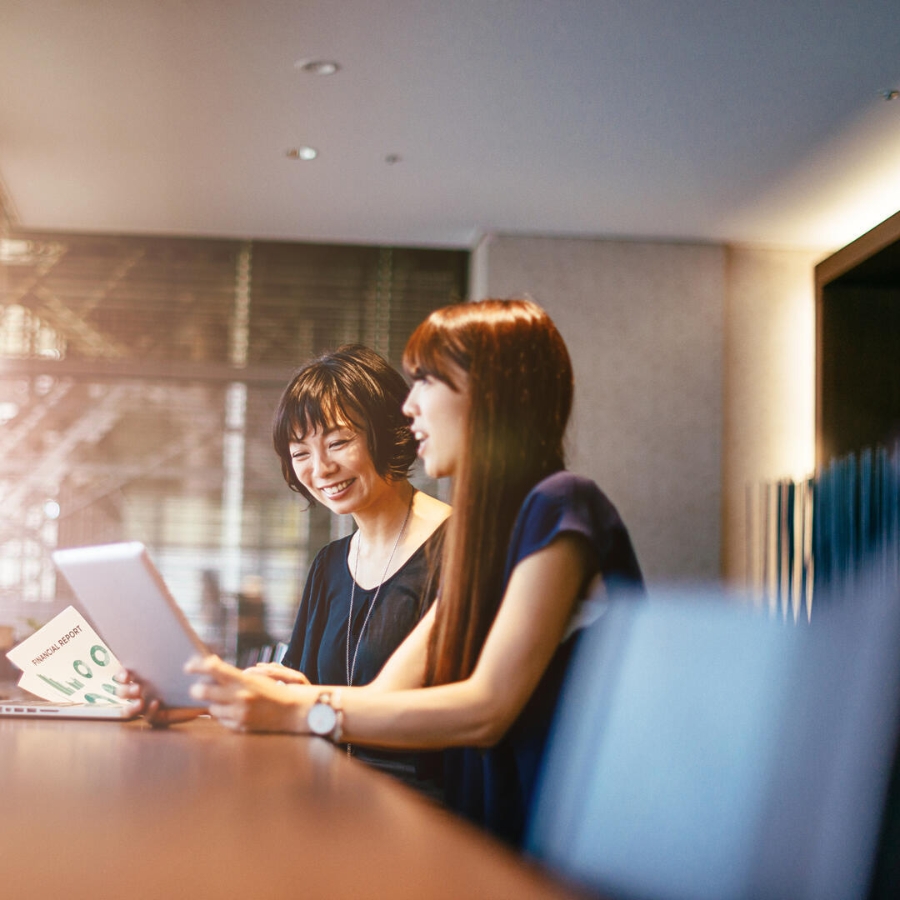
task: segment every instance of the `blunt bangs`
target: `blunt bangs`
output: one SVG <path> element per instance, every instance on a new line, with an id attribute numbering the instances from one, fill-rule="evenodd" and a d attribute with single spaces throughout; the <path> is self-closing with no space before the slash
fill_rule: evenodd
<path id="1" fill-rule="evenodd" d="M 430 376 L 443 382 L 456 391 L 461 389 L 454 376 L 454 369 L 467 372 L 470 366 L 470 357 L 456 330 L 454 318 L 451 312 L 456 307 L 448 307 L 433 312 L 417 327 L 407 342 L 403 356 L 403 366 L 407 375 L 413 379 Z"/>
<path id="2" fill-rule="evenodd" d="M 347 397 L 342 395 L 342 388 L 327 373 L 309 371 L 306 378 L 297 379 L 284 394 L 276 415 L 275 432 L 275 446 L 280 455 L 290 455 L 289 444 L 304 440 L 310 433 L 319 431 L 326 432 L 338 427 L 349 426 L 363 431 L 359 409 L 350 411 Z"/>
<path id="3" fill-rule="evenodd" d="M 349 426 L 359 431 L 364 431 L 360 418 L 360 412 L 357 408 L 351 412 L 352 403 L 347 402 L 349 398 L 340 396 L 338 385 L 332 384 L 314 385 L 313 389 L 305 391 L 299 396 L 290 416 L 290 428 L 289 443 L 303 441 L 312 432 L 325 432 L 342 427 Z M 320 386 L 322 390 L 316 390 Z"/>

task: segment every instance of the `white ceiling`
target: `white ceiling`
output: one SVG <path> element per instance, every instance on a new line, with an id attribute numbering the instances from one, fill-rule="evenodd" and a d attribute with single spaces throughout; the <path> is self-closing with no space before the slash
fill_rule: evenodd
<path id="1" fill-rule="evenodd" d="M 29 228 L 470 247 L 485 232 L 655 238 L 837 247 L 900 209 L 900 99 L 887 103 L 878 92 L 900 86 L 900 3 L 892 0 L 419 0 L 0 0 L 0 176 L 18 225 Z M 343 68 L 331 77 L 314 77 L 297 68 L 298 60 L 336 59 Z M 301 144 L 314 145 L 321 155 L 312 162 L 291 161 L 284 152 Z"/>

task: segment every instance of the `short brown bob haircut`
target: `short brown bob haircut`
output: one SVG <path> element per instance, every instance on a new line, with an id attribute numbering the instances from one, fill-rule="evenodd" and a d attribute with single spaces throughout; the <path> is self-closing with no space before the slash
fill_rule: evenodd
<path id="1" fill-rule="evenodd" d="M 409 419 L 403 414 L 402 407 L 409 390 L 405 378 L 378 353 L 360 344 L 349 344 L 311 360 L 297 371 L 283 393 L 276 410 L 273 423 L 273 444 L 281 462 L 283 476 L 289 487 L 313 502 L 313 498 L 300 483 L 294 471 L 289 444 L 304 440 L 309 433 L 349 425 L 365 436 L 368 449 L 377 473 L 387 481 L 406 479 L 416 459 L 416 442 L 411 432 Z"/>

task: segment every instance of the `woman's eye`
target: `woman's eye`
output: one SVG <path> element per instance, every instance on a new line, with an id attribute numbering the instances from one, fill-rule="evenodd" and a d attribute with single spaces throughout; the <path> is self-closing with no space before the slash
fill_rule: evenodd
<path id="1" fill-rule="evenodd" d="M 300 461 L 305 459 L 308 457 L 308 453 L 304 451 L 299 451 L 292 454 L 292 459 L 296 461 Z"/>

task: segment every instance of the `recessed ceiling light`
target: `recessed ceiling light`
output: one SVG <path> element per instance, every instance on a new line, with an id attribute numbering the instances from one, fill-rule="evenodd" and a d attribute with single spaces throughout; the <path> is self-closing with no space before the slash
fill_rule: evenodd
<path id="1" fill-rule="evenodd" d="M 294 64 L 297 69 L 311 74 L 325 76 L 332 75 L 340 70 L 340 66 L 337 62 L 329 60 L 301 59 Z"/>
<path id="2" fill-rule="evenodd" d="M 19 406 L 15 403 L 11 401 L 0 402 L 0 425 L 5 424 L 17 416 L 19 412 Z"/>
<path id="3" fill-rule="evenodd" d="M 301 147 L 291 148 L 286 151 L 285 154 L 289 159 L 308 161 L 315 159 L 318 155 L 318 151 L 314 148 L 309 146 L 299 146 Z"/>

